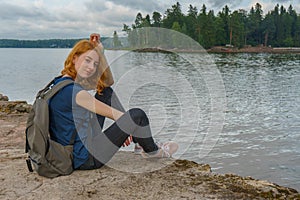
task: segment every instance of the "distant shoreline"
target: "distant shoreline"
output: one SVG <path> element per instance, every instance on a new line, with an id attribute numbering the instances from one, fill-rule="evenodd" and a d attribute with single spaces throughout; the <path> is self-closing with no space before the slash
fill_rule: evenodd
<path id="1" fill-rule="evenodd" d="M 229 47 L 221 46 L 217 46 L 209 49 L 182 49 L 176 48 L 170 49 L 166 49 L 158 47 L 141 48 L 137 49 L 131 48 L 105 48 L 108 50 L 123 50 L 127 51 L 144 52 L 148 52 L 173 53 L 269 53 L 282 54 L 293 53 L 300 54 L 300 47 L 273 47 L 275 48 L 269 47 L 245 47 L 241 48 Z M 1 47 L 0 45 L 0 49 L 10 48 L 13 49 L 21 48 L 24 49 L 68 49 L 73 47 Z"/>
<path id="2" fill-rule="evenodd" d="M 208 49 L 195 49 L 197 50 L 191 49 L 180 49 L 174 48 L 174 49 L 154 48 L 146 48 L 136 49 L 132 51 L 139 52 L 155 52 L 170 53 L 172 52 L 177 53 L 209 53 L 277 53 L 281 54 L 290 53 L 300 53 L 300 48 L 298 47 L 279 47 L 275 48 L 269 47 L 251 47 L 237 48 L 231 47 L 218 46 Z"/>
<path id="3" fill-rule="evenodd" d="M 214 47 L 206 51 L 216 53 L 300 53 L 300 48 L 298 47 L 275 47 L 277 48 L 267 47 L 262 46 L 260 47 L 246 47 L 240 48 L 222 47 Z"/>

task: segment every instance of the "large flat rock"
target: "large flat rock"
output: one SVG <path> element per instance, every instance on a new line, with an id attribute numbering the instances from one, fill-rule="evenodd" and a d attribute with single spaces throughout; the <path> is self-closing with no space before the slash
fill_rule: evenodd
<path id="1" fill-rule="evenodd" d="M 266 181 L 260 180 L 256 180 L 250 177 L 242 177 L 232 174 L 218 174 L 211 172 L 209 164 L 200 164 L 186 160 L 162 159 L 145 159 L 138 155 L 129 152 L 119 151 L 106 167 L 97 170 L 77 171 L 68 176 L 63 176 L 52 179 L 45 178 L 33 173 L 28 172 L 25 160 L 26 156 L 24 153 L 25 137 L 24 133 L 27 116 L 26 114 L 4 115 L 0 116 L 0 145 L 0 178 L 1 182 L 0 191 L 0 199 L 109 199 L 221 199 L 300 199 L 300 194 L 295 190 L 291 188 L 282 187 Z"/>

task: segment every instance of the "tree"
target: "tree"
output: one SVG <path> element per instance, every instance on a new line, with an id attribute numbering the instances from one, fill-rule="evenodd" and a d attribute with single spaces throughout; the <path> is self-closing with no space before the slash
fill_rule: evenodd
<path id="1" fill-rule="evenodd" d="M 118 48 L 122 47 L 121 41 L 120 41 L 116 31 L 114 31 L 113 36 L 113 46 L 114 48 Z"/>
<path id="2" fill-rule="evenodd" d="M 196 29 L 197 19 L 198 12 L 197 8 L 191 5 L 189 6 L 188 15 L 184 17 L 184 25 L 187 28 L 183 27 L 182 28 L 183 33 L 184 33 L 189 36 L 195 40 L 197 40 L 197 35 L 195 29 Z M 185 30 L 186 28 L 186 32 Z"/>
<path id="3" fill-rule="evenodd" d="M 284 37 L 283 44 L 285 46 L 293 46 L 292 31 L 293 20 L 291 16 L 286 10 L 283 6 L 282 7 L 284 10 L 284 14 L 282 16 L 282 20 L 284 24 L 284 35 L 283 39 Z"/>
<path id="4" fill-rule="evenodd" d="M 173 34 L 172 32 L 172 40 L 173 48 L 175 47 L 177 48 L 181 46 L 181 39 L 182 39 L 179 33 L 174 32 Z M 181 32 L 182 31 L 180 26 L 178 22 L 176 21 L 175 21 L 172 26 L 172 30 L 179 32 Z"/>
<path id="5" fill-rule="evenodd" d="M 230 16 L 229 16 L 231 11 L 230 11 L 228 6 L 226 5 L 222 10 L 222 12 L 219 12 L 218 17 L 223 21 L 220 24 L 224 26 L 220 27 L 224 30 L 225 36 L 225 41 L 226 39 L 225 44 L 231 43 L 230 42 L 230 31 L 229 26 L 230 20 Z"/>
<path id="6" fill-rule="evenodd" d="M 122 31 L 125 31 L 128 35 L 128 32 L 132 31 L 131 30 L 131 29 L 128 25 L 124 24 L 123 23 L 123 27 Z"/>
<path id="7" fill-rule="evenodd" d="M 144 19 L 139 12 L 131 29 L 128 26 L 123 28 L 131 38 L 142 34 L 145 38 L 140 42 L 141 37 L 135 37 L 136 39 L 131 43 L 147 44 L 150 40 L 159 44 L 160 39 L 163 40 L 172 39 L 172 37 L 168 38 L 160 38 L 159 29 L 155 30 L 155 34 L 143 33 L 144 29 L 138 30 L 135 29 L 149 26 L 154 27 L 162 27 L 175 30 L 185 34 L 189 36 L 198 42 L 206 48 L 217 45 L 223 45 L 230 44 L 239 47 L 249 44 L 255 46 L 262 44 L 266 46 L 270 45 L 275 46 L 300 46 L 300 17 L 291 5 L 286 9 L 282 6 L 277 5 L 263 17 L 263 12 L 262 7 L 258 2 L 252 7 L 249 12 L 240 9 L 232 12 L 227 5 L 215 16 L 213 10 L 208 11 L 204 3 L 200 11 L 192 5 L 189 5 L 188 10 L 186 15 L 182 13 L 181 6 L 179 1 L 170 8 L 166 10 L 163 16 L 157 12 L 153 12 L 152 19 L 148 14 Z M 148 35 L 154 37 L 149 39 Z"/>
<path id="8" fill-rule="evenodd" d="M 245 12 L 242 10 L 238 11 L 234 11 L 230 16 L 230 26 L 231 36 L 231 40 L 230 44 L 231 44 L 237 47 L 241 47 L 244 45 L 245 33 L 245 23 L 244 25 Z"/>
<path id="9" fill-rule="evenodd" d="M 176 20 L 174 23 L 173 21 L 172 30 L 176 31 L 181 32 L 181 28 L 178 22 Z"/>
<path id="10" fill-rule="evenodd" d="M 158 12 L 153 12 L 152 18 L 153 20 L 153 26 L 156 27 L 160 27 L 162 22 L 162 15 Z"/>
<path id="11" fill-rule="evenodd" d="M 288 9 L 288 13 L 291 21 L 291 34 L 294 39 L 295 35 L 296 37 L 295 32 L 297 28 L 297 24 L 296 26 L 297 20 L 297 14 L 295 10 L 293 8 L 291 4 Z"/>
<path id="12" fill-rule="evenodd" d="M 273 47 L 274 44 L 271 42 L 274 40 L 276 32 L 275 22 L 274 15 L 273 16 L 272 12 L 268 12 L 268 13 L 265 17 L 262 23 L 262 29 L 264 36 L 264 46 L 268 46 L 270 43 Z"/>
<path id="13" fill-rule="evenodd" d="M 198 13 L 198 11 L 196 7 L 194 7 L 190 4 L 189 6 L 188 15 L 189 16 L 193 18 L 196 18 Z"/>
<path id="14" fill-rule="evenodd" d="M 297 18 L 295 25 L 294 40 L 294 45 L 298 47 L 300 47 L 300 14 Z"/>
<path id="15" fill-rule="evenodd" d="M 135 28 L 140 28 L 142 24 L 143 20 L 142 14 L 140 12 L 136 15 L 135 24 Z"/>
<path id="16" fill-rule="evenodd" d="M 213 45 L 217 45 L 224 46 L 226 43 L 227 45 L 227 40 L 226 33 L 224 28 L 225 26 L 224 22 L 220 17 L 216 17 L 215 22 L 214 20 L 215 28 L 215 33 L 216 35 L 215 40 L 215 44 Z"/>
<path id="17" fill-rule="evenodd" d="M 197 40 L 204 48 L 208 48 L 214 45 L 215 44 L 215 40 L 216 34 L 214 23 L 215 19 L 214 13 L 212 10 L 207 13 L 205 4 L 203 4 L 202 8 L 200 11 L 199 15 L 197 16 L 196 25 Z"/>
<path id="18" fill-rule="evenodd" d="M 165 18 L 163 20 L 163 27 L 166 28 L 171 29 L 173 25 L 173 23 L 177 21 L 181 27 L 183 24 L 183 19 L 184 15 L 183 15 L 181 10 L 181 6 L 179 2 L 178 2 L 174 5 L 173 5 L 171 9 L 167 9 L 167 11 L 165 13 Z"/>
<path id="19" fill-rule="evenodd" d="M 145 18 L 142 18 L 142 22 L 141 27 L 150 27 L 151 25 L 150 15 L 149 17 L 148 13 Z"/>
<path id="20" fill-rule="evenodd" d="M 209 48 L 215 45 L 216 32 L 214 24 L 215 19 L 214 12 L 211 10 L 210 10 L 207 15 L 207 21 L 204 34 L 204 38 L 206 42 L 205 43 L 205 48 Z"/>
<path id="21" fill-rule="evenodd" d="M 187 27 L 186 23 L 184 23 L 181 29 L 181 31 L 182 33 L 187 35 L 188 33 Z"/>
<path id="22" fill-rule="evenodd" d="M 262 36 L 261 25 L 263 17 L 263 15 L 262 6 L 258 3 L 256 3 L 255 8 L 251 7 L 250 12 L 248 16 L 249 19 L 247 25 L 247 30 L 249 30 L 247 38 L 248 38 L 248 43 L 252 45 L 262 44 Z"/>
<path id="23" fill-rule="evenodd" d="M 136 45 L 136 41 L 134 37 L 133 31 L 128 25 L 124 24 L 123 25 L 123 29 L 121 30 L 127 33 L 128 42 L 130 46 L 134 46 Z"/>
<path id="24" fill-rule="evenodd" d="M 205 43 L 206 42 L 204 38 L 205 30 L 207 21 L 206 8 L 205 4 L 203 4 L 199 14 L 197 17 L 196 26 L 196 32 L 197 36 L 196 40 L 204 47 L 206 46 Z"/>

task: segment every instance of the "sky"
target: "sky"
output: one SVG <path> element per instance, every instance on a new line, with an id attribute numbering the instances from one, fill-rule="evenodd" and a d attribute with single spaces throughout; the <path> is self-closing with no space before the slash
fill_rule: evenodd
<path id="1" fill-rule="evenodd" d="M 163 14 L 169 8 L 177 2 L 181 4 L 182 11 L 185 15 L 190 4 L 197 7 L 199 11 L 204 3 L 208 10 L 214 10 L 216 15 L 226 4 L 231 11 L 242 9 L 247 11 L 258 2 L 260 3 L 265 14 L 270 10 L 274 9 L 276 4 L 283 5 L 286 9 L 291 3 L 299 15 L 300 13 L 300 0 L 207 0 L 150 0 L 8 0 L 0 0 L 0 39 L 20 39 L 24 40 L 47 39 L 59 39 L 84 38 L 88 37 L 90 33 L 95 32 L 99 33 L 103 36 L 112 37 L 114 31 L 116 31 L 120 37 L 125 32 L 122 32 L 123 24 L 131 25 L 134 21 L 138 11 L 145 17 L 148 13 L 151 17 L 154 10 Z"/>

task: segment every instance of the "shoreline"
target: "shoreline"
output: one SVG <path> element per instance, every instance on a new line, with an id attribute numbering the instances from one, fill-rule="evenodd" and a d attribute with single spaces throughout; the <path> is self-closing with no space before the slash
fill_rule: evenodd
<path id="1" fill-rule="evenodd" d="M 84 199 L 88 198 L 93 199 L 166 199 L 276 199 L 300 199 L 300 195 L 298 191 L 292 188 L 284 187 L 278 185 L 264 180 L 260 180 L 249 177 L 243 177 L 233 174 L 219 174 L 212 172 L 209 164 L 201 164 L 187 160 L 160 159 L 155 162 L 143 158 L 139 155 L 134 154 L 130 152 L 119 151 L 109 164 L 110 165 L 96 170 L 76 171 L 68 176 L 63 176 L 53 179 L 49 179 L 39 176 L 35 173 L 29 173 L 25 163 L 24 144 L 25 134 L 24 134 L 26 123 L 28 110 L 24 109 L 18 110 L 16 108 L 30 106 L 23 101 L 0 101 L 0 131 L 1 139 L 0 158 L 1 162 L 0 167 L 1 173 L 0 178 L 2 182 L 0 189 L 0 197 L 4 199 L 35 199 L 39 198 L 43 199 L 46 197 L 50 199 Z M 118 166 L 122 166 L 122 170 L 118 170 Z M 129 171 L 136 171 L 133 173 Z"/>
<path id="2" fill-rule="evenodd" d="M 185 49 L 175 48 L 169 49 L 161 47 L 155 47 L 133 48 L 106 48 L 107 50 L 114 51 L 129 51 L 147 53 L 228 53 L 228 54 L 232 53 L 236 54 L 237 53 L 260 53 L 281 54 L 300 54 L 300 47 L 266 47 L 262 46 L 258 47 L 246 47 L 240 48 L 232 47 L 220 46 L 216 46 L 208 49 Z M 0 47 L 0 49 L 10 48 L 35 49 L 70 49 L 68 48 L 47 48 L 25 47 Z"/>
<path id="3" fill-rule="evenodd" d="M 260 46 L 262 47 L 249 47 L 239 48 L 220 46 L 216 46 L 209 49 L 200 49 L 194 50 L 196 49 L 178 49 L 180 48 L 167 49 L 160 47 L 148 47 L 136 49 L 107 49 L 110 50 L 125 50 L 137 52 L 148 53 L 199 53 L 229 53 L 227 54 L 234 53 L 260 53 L 281 54 L 300 54 L 300 48 L 298 47 L 280 47 L 276 48 L 268 47 Z"/>
<path id="4" fill-rule="evenodd" d="M 222 47 L 214 47 L 208 50 L 208 52 L 215 53 L 271 53 L 275 54 L 296 53 L 300 53 L 300 48 L 284 47 L 280 47 L 276 48 L 260 46 L 258 47 L 248 47 L 240 48 Z"/>

